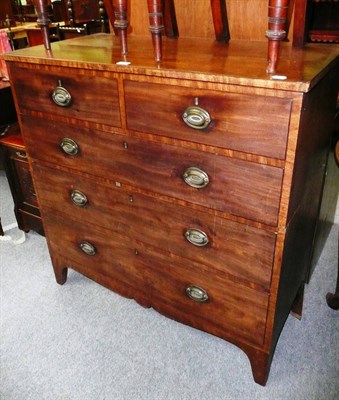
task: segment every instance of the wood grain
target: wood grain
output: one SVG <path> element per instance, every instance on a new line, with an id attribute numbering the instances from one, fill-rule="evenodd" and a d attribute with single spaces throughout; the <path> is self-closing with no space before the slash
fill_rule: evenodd
<path id="1" fill-rule="evenodd" d="M 33 163 L 36 185 L 40 201 L 42 207 L 55 210 L 66 215 L 70 218 L 76 214 L 79 218 L 92 226 L 104 227 L 120 234 L 149 244 L 164 251 L 201 263 L 225 274 L 229 279 L 237 282 L 247 287 L 253 287 L 262 291 L 267 290 L 270 284 L 275 240 L 275 234 L 243 224 L 237 223 L 193 209 L 168 202 L 115 186 L 114 182 L 93 180 L 87 179 L 80 175 L 74 174 L 70 176 L 66 171 L 53 169 Z M 198 248 L 191 244 L 185 239 L 184 234 L 187 229 L 193 227 L 201 229 L 208 235 L 210 241 L 206 248 Z M 78 207 L 72 203 L 70 196 L 73 190 L 80 190 L 88 198 L 88 204 L 83 207 Z"/>
<path id="2" fill-rule="evenodd" d="M 127 116 L 127 125 L 129 129 L 139 131 L 174 137 L 190 141 L 197 142 L 270 157 L 284 159 L 285 155 L 291 103 L 290 99 L 279 99 L 275 97 L 270 97 L 234 94 L 223 91 L 206 91 L 190 88 L 156 84 L 149 82 L 142 83 L 126 80 L 124 82 L 124 88 Z M 205 130 L 196 130 L 186 125 L 183 121 L 182 116 L 187 108 L 192 106 L 196 103 L 210 114 L 212 121 Z M 268 118 L 264 119 L 260 116 L 264 110 Z"/>
<path id="3" fill-rule="evenodd" d="M 283 173 L 281 169 L 215 155 L 212 157 L 194 149 L 190 150 L 155 142 L 148 142 L 146 146 L 144 140 L 82 128 L 70 129 L 67 125 L 57 122 L 42 121 L 29 117 L 23 117 L 24 123 L 23 133 L 30 156 L 35 160 L 51 162 L 94 175 L 104 175 L 122 184 L 129 184 L 153 192 L 158 192 L 169 196 L 231 214 L 276 226 L 279 207 L 281 182 Z M 190 187 L 183 181 L 182 176 L 188 167 L 196 167 L 206 172 L 210 178 L 210 184 L 205 188 L 200 190 Z M 69 137 L 77 143 L 80 150 L 77 156 L 67 156 L 61 150 L 59 144 L 64 137 Z M 35 132 L 34 139 L 29 133 L 33 128 Z M 98 160 L 95 164 L 91 163 L 94 159 Z M 44 134 L 48 131 L 49 135 Z"/>
<path id="4" fill-rule="evenodd" d="M 205 268 L 193 261 L 189 263 L 184 259 L 172 256 L 170 261 L 167 256 L 130 239 L 119 235 L 111 236 L 108 231 L 100 230 L 71 219 L 61 218 L 54 214 L 44 212 L 44 219 L 48 228 L 49 246 L 55 256 L 60 257 L 63 261 L 56 265 L 56 274 L 60 275 L 60 270 L 67 268 L 73 268 L 101 284 L 127 297 L 132 297 L 146 306 L 151 306 L 168 316 L 186 324 L 205 330 L 213 327 L 226 335 L 238 336 L 238 340 L 252 343 L 261 344 L 265 325 L 267 300 L 267 294 L 250 289 L 241 289 L 235 284 L 230 282 L 225 286 L 225 280 L 217 275 L 212 269 Z M 185 289 L 191 283 L 202 287 L 209 293 L 209 301 L 205 303 L 198 303 L 188 298 L 185 293 Z M 94 245 L 96 249 L 96 255 L 88 256 L 79 249 L 79 243 L 84 240 Z"/>

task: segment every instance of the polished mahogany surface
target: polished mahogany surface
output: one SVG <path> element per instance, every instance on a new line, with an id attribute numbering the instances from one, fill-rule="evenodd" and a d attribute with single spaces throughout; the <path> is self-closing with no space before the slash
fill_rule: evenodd
<path id="1" fill-rule="evenodd" d="M 159 64 L 154 61 L 152 43 L 149 37 L 128 37 L 130 46 L 126 60 L 131 63 L 127 67 L 116 64 L 125 59 L 121 56 L 119 40 L 115 36 L 108 34 L 97 34 L 86 37 L 53 43 L 51 53 L 45 51 L 42 45 L 31 48 L 18 50 L 13 57 L 15 61 L 44 64 L 113 71 L 172 78 L 184 78 L 209 82 L 237 84 L 243 86 L 284 89 L 307 92 L 326 72 L 328 67 L 339 55 L 339 46 L 310 44 L 302 49 L 294 48 L 288 43 L 282 43 L 281 56 L 276 74 L 277 78 L 266 73 L 267 55 L 267 44 L 263 42 L 232 41 L 228 44 L 215 42 L 208 39 L 186 39 L 174 40 L 164 38 L 163 49 L 164 53 L 162 62 Z M 12 55 L 8 52 L 6 59 L 11 61 Z"/>
<path id="2" fill-rule="evenodd" d="M 162 63 L 155 62 L 151 37 L 128 37 L 128 53 L 122 56 L 119 38 L 112 35 L 99 34 L 52 44 L 50 52 L 39 46 L 6 54 L 22 131 L 29 157 L 56 279 L 61 285 L 66 282 L 68 268 L 72 268 L 120 294 L 134 299 L 143 306 L 152 307 L 168 317 L 226 339 L 240 347 L 249 356 L 255 381 L 265 385 L 277 341 L 289 312 L 301 313 L 301 293 L 310 271 L 310 263 L 339 86 L 339 47 L 310 45 L 303 49 L 296 49 L 284 42 L 276 75 L 267 75 L 267 43 L 232 41 L 227 45 L 213 40 L 163 39 Z"/>

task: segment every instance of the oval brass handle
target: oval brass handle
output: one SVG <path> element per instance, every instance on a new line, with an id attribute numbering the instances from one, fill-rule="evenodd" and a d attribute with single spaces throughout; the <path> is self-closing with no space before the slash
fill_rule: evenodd
<path id="1" fill-rule="evenodd" d="M 94 245 L 86 241 L 83 241 L 79 243 L 79 248 L 86 254 L 90 256 L 92 256 L 96 255 L 96 249 Z"/>
<path id="2" fill-rule="evenodd" d="M 185 123 L 190 127 L 195 129 L 199 129 L 199 130 L 207 128 L 211 121 L 211 117 L 209 113 L 205 110 L 202 108 L 198 106 L 191 106 L 187 108 L 186 109 L 182 115 L 182 118 Z"/>
<path id="3" fill-rule="evenodd" d="M 199 247 L 203 247 L 208 245 L 209 241 L 207 234 L 199 229 L 195 228 L 190 228 L 186 230 L 185 234 L 184 234 L 186 239 L 192 244 Z"/>
<path id="4" fill-rule="evenodd" d="M 71 200 L 76 206 L 83 207 L 87 205 L 88 201 L 87 197 L 85 194 L 78 190 L 73 190 L 70 195 L 71 199 Z"/>
<path id="5" fill-rule="evenodd" d="M 185 183 L 194 188 L 202 189 L 202 188 L 206 187 L 209 183 L 209 177 L 207 173 L 200 169 L 196 167 L 188 167 L 182 176 L 185 182 Z"/>
<path id="6" fill-rule="evenodd" d="M 73 140 L 69 138 L 65 138 L 61 140 L 60 145 L 61 149 L 68 155 L 77 155 L 79 150 L 79 148 L 76 142 Z"/>
<path id="7" fill-rule="evenodd" d="M 27 155 L 25 151 L 16 151 L 16 156 L 22 159 L 27 159 Z"/>
<path id="8" fill-rule="evenodd" d="M 68 90 L 61 86 L 57 86 L 54 90 L 52 94 L 52 100 L 53 100 L 55 104 L 61 107 L 68 107 L 70 106 L 72 102 L 72 98 L 70 92 L 69 94 Z"/>
<path id="9" fill-rule="evenodd" d="M 205 289 L 195 285 L 189 285 L 186 289 L 186 293 L 189 298 L 197 302 L 202 303 L 208 301 L 209 297 Z"/>

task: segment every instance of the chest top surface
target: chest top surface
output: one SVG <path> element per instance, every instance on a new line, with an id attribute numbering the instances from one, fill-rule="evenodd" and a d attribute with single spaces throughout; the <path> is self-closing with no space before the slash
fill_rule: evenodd
<path id="1" fill-rule="evenodd" d="M 45 65 L 50 65 L 144 75 L 178 79 L 187 79 L 201 81 L 304 92 L 310 90 L 333 65 L 339 61 L 339 45 L 308 45 L 302 49 L 293 48 L 288 42 L 282 44 L 280 60 L 276 74 L 270 75 L 266 73 L 267 55 L 267 44 L 263 42 L 231 41 L 228 45 L 215 42 L 208 39 L 182 39 L 176 40 L 164 38 L 163 49 L 163 61 L 159 63 L 154 62 L 152 43 L 148 37 L 129 37 L 129 53 L 123 57 L 120 52 L 120 46 L 118 38 L 110 34 L 98 34 L 84 37 L 53 43 L 51 52 L 47 52 L 43 46 L 36 46 L 8 53 L 4 56 L 4 60 Z"/>

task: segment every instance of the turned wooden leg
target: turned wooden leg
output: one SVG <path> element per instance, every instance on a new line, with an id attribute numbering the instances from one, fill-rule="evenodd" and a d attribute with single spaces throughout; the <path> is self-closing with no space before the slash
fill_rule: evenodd
<path id="1" fill-rule="evenodd" d="M 288 11 L 289 0 L 269 0 L 268 13 L 268 29 L 266 32 L 266 36 L 268 39 L 268 63 L 267 72 L 271 74 L 275 72 L 279 56 L 280 43 L 286 36 L 286 26 Z"/>
<path id="2" fill-rule="evenodd" d="M 47 5 L 47 0 L 33 0 L 33 2 L 37 11 L 38 16 L 37 23 L 40 27 L 42 32 L 44 46 L 46 50 L 51 50 L 50 40 L 49 35 L 49 26 L 51 22 L 52 21 L 48 18 Z"/>
<path id="3" fill-rule="evenodd" d="M 163 13 L 166 36 L 172 38 L 176 38 L 179 36 L 179 32 L 176 18 L 176 14 L 174 0 L 164 0 L 164 2 Z"/>
<path id="4" fill-rule="evenodd" d="M 115 35 L 118 35 L 118 33 L 114 26 L 115 19 L 113 6 L 112 1 L 113 0 L 103 0 L 103 2 L 106 12 L 107 16 L 111 26 L 114 30 Z"/>
<path id="5" fill-rule="evenodd" d="M 162 33 L 164 29 L 163 19 L 162 4 L 162 0 L 147 0 L 149 17 L 149 27 L 152 37 L 155 59 L 158 62 L 160 62 L 162 58 Z"/>
<path id="6" fill-rule="evenodd" d="M 121 49 L 121 54 L 126 55 L 128 51 L 127 44 L 127 30 L 128 26 L 127 9 L 127 0 L 113 0 L 114 20 L 113 24 L 114 28 L 117 32 L 120 39 Z"/>
<path id="7" fill-rule="evenodd" d="M 215 32 L 216 40 L 220 42 L 229 42 L 230 38 L 226 5 L 226 0 L 210 0 L 214 27 Z"/>

